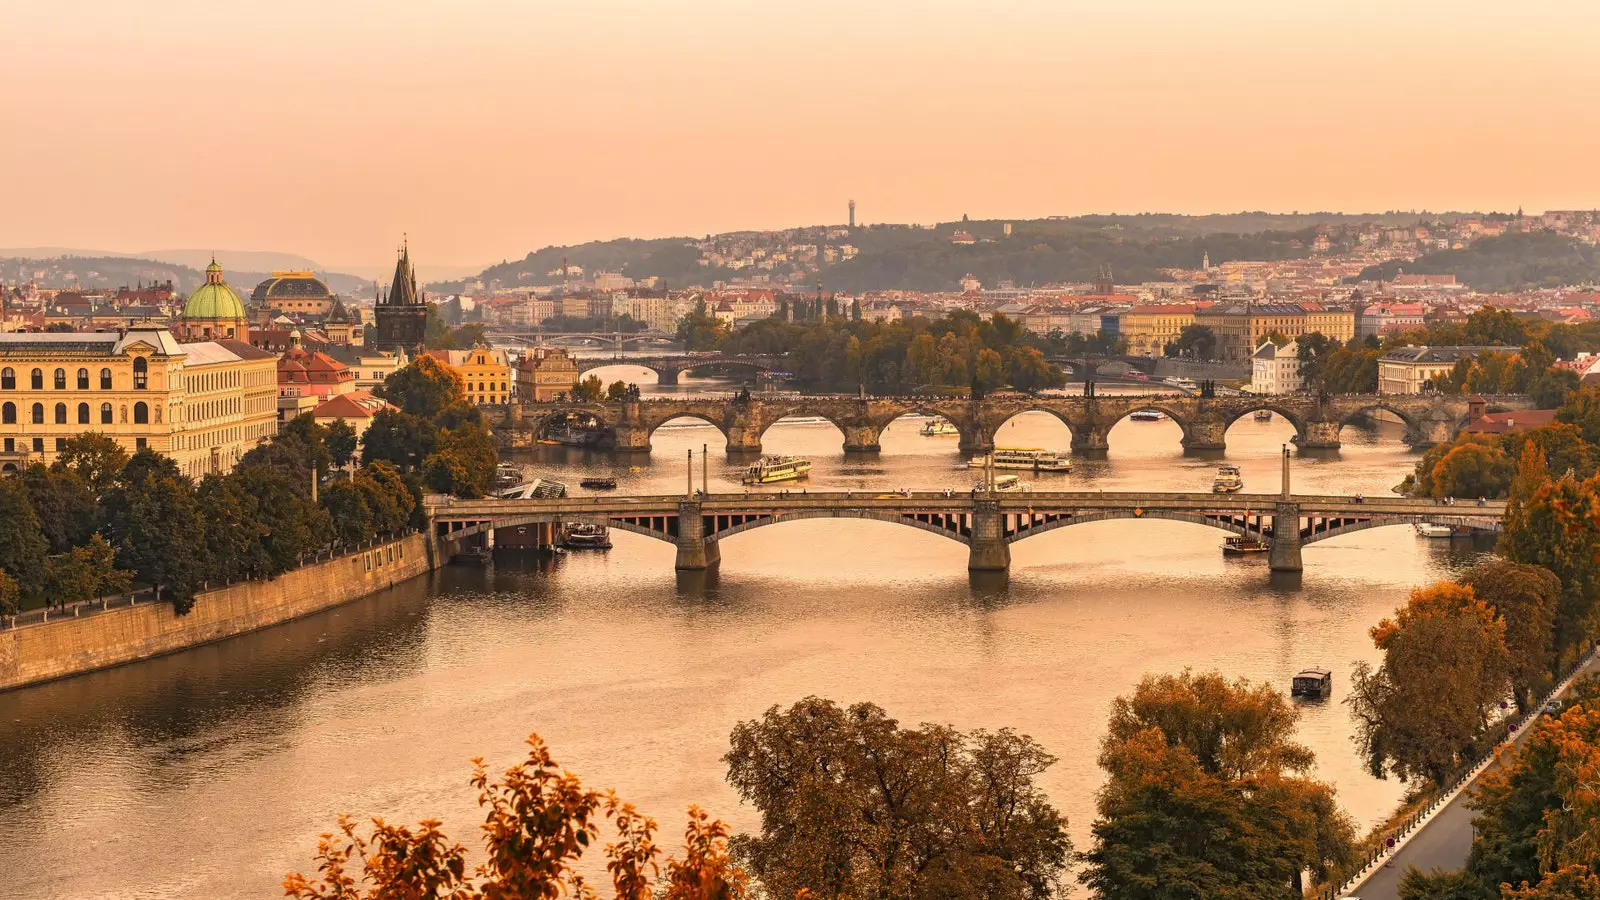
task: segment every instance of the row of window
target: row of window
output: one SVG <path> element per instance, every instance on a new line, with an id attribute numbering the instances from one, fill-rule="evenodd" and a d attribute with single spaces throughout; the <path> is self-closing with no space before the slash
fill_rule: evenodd
<path id="1" fill-rule="evenodd" d="M 0 406 L 0 424 L 18 424 L 18 408 L 15 403 L 7 402 Z M 133 423 L 138 424 L 149 424 L 150 407 L 142 401 L 133 404 Z M 30 412 L 30 424 L 41 425 L 46 424 L 46 409 L 43 403 L 33 403 Z M 108 425 L 115 424 L 113 405 L 108 402 L 100 404 L 100 424 Z M 67 403 L 57 403 L 54 407 L 54 424 L 69 424 Z M 77 424 L 91 424 L 91 408 L 89 403 L 78 403 L 77 408 Z M 156 406 L 155 411 L 155 423 L 161 423 L 161 406 Z M 123 423 L 127 423 L 127 410 L 124 406 Z"/>
<path id="2" fill-rule="evenodd" d="M 148 364 L 144 357 L 136 357 L 134 361 L 134 389 L 145 389 L 148 385 Z M 0 390 L 15 390 L 17 378 L 13 368 L 0 369 Z M 54 390 L 66 390 L 68 385 L 67 371 L 61 367 L 54 370 L 52 382 Z M 78 390 L 88 390 L 90 386 L 90 374 L 87 368 L 79 368 L 76 374 L 76 385 Z M 32 390 L 44 390 L 44 374 L 42 369 L 34 368 L 30 375 L 30 386 Z M 99 387 L 103 390 L 113 389 L 112 374 L 110 368 L 101 368 L 99 375 Z"/>
<path id="3" fill-rule="evenodd" d="M 8 437 L 3 439 L 3 451 L 8 454 L 17 452 L 17 439 Z M 33 437 L 31 444 L 32 451 L 36 453 L 45 453 L 45 439 L 41 437 Z M 67 438 L 59 437 L 55 439 L 55 452 L 64 452 Z M 135 439 L 135 448 L 141 450 L 147 448 L 147 438 L 140 437 Z"/>

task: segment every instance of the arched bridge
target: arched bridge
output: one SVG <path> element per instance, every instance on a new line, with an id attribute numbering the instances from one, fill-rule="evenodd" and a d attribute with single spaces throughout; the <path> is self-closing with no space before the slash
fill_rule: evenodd
<path id="1" fill-rule="evenodd" d="M 962 451 L 985 452 L 993 448 L 998 429 L 1019 413 L 1035 411 L 1053 416 L 1071 431 L 1071 450 L 1082 455 L 1104 455 L 1111 428 L 1134 412 L 1149 410 L 1164 414 L 1180 427 L 1186 450 L 1224 451 L 1226 431 L 1236 420 L 1263 409 L 1284 417 L 1295 429 L 1294 441 L 1301 449 L 1337 449 L 1340 430 L 1345 424 L 1378 410 L 1390 412 L 1406 423 L 1406 441 L 1420 448 L 1452 440 L 1479 407 L 1490 410 L 1521 410 L 1535 407 L 1527 395 L 1502 395 L 1479 398 L 1462 395 L 1288 395 L 1209 398 L 1174 394 L 1113 396 L 1052 398 L 999 395 L 981 400 L 908 397 L 802 397 L 780 400 L 683 398 L 596 404 L 524 404 L 510 410 L 510 427 L 504 431 L 511 443 L 529 443 L 546 419 L 575 411 L 589 414 L 614 433 L 617 449 L 648 452 L 653 431 L 670 420 L 685 417 L 703 420 L 722 430 L 728 451 L 761 452 L 763 433 L 780 419 L 793 416 L 820 416 L 842 431 L 846 451 L 877 451 L 882 431 L 897 418 L 908 415 L 939 416 L 951 422 L 959 432 Z"/>
<path id="2" fill-rule="evenodd" d="M 1267 542 L 1273 570 L 1300 571 L 1303 545 L 1372 527 L 1425 523 L 1499 531 L 1505 501 L 1444 506 L 1430 499 L 1321 496 L 1120 492 L 1066 492 L 1003 494 L 946 491 L 897 493 L 854 491 L 838 492 L 710 494 L 689 496 L 584 497 L 538 500 L 464 500 L 429 496 L 424 507 L 437 539 L 448 544 L 499 529 L 535 524 L 594 523 L 675 544 L 678 569 L 706 569 L 720 562 L 720 540 L 749 530 L 802 519 L 825 518 L 869 519 L 918 528 L 969 546 L 969 568 L 976 571 L 1009 569 L 1011 543 L 1064 527 L 1112 519 L 1161 519 L 1191 522 Z"/>
<path id="3" fill-rule="evenodd" d="M 622 357 L 577 357 L 580 375 L 596 369 L 614 366 L 639 366 L 657 373 L 659 383 L 667 385 L 678 384 L 680 373 L 709 368 L 731 368 L 743 370 L 752 374 L 783 370 L 783 358 L 774 356 L 748 355 L 726 355 L 719 353 L 699 353 L 695 354 L 649 356 L 642 355 Z"/>

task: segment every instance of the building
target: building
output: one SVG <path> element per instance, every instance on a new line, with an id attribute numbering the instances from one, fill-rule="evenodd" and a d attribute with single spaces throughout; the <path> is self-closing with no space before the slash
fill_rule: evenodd
<path id="1" fill-rule="evenodd" d="M 397 264 L 393 280 L 387 293 L 378 299 L 374 310 L 376 329 L 374 344 L 376 349 L 394 352 L 397 356 L 414 357 L 422 351 L 427 323 L 427 310 L 425 297 L 417 286 L 414 269 L 409 258 L 408 247 L 403 246 Z"/>
<path id="2" fill-rule="evenodd" d="M 245 307 L 237 292 L 224 280 L 221 266 L 214 261 L 205 270 L 206 281 L 193 292 L 185 303 L 180 332 L 184 341 L 207 341 L 223 339 L 248 342 L 249 336 Z"/>
<path id="3" fill-rule="evenodd" d="M 256 285 L 251 295 L 251 305 L 291 314 L 318 317 L 328 314 L 337 298 L 327 286 L 310 271 L 273 271 L 269 278 Z"/>
<path id="4" fill-rule="evenodd" d="M 230 471 L 246 451 L 276 434 L 276 356 L 237 340 L 180 343 L 164 326 L 140 325 L 121 333 L 0 334 L 0 471 L 14 471 L 31 462 L 51 463 L 68 438 L 90 431 L 109 435 L 130 452 L 148 448 L 169 456 L 190 477 Z"/>
<path id="5" fill-rule="evenodd" d="M 1242 362 L 1252 359 L 1257 347 L 1275 335 L 1295 339 L 1312 332 L 1318 332 L 1333 340 L 1347 342 L 1355 335 L 1355 315 L 1350 311 L 1323 308 L 1320 304 L 1261 304 L 1233 302 L 1219 304 L 1197 311 L 1194 323 L 1209 327 L 1217 339 L 1216 357 L 1224 362 Z"/>
<path id="6" fill-rule="evenodd" d="M 1408 345 L 1385 354 L 1379 361 L 1378 391 L 1382 394 L 1417 394 L 1431 388 L 1433 380 L 1451 372 L 1460 360 L 1475 357 L 1483 352 L 1518 353 L 1521 347 L 1447 346 L 1435 347 Z"/>
<path id="7" fill-rule="evenodd" d="M 536 347 L 524 354 L 518 362 L 515 370 L 516 398 L 522 402 L 549 402 L 572 391 L 579 379 L 579 369 L 576 361 L 561 348 Z"/>
<path id="8" fill-rule="evenodd" d="M 358 310 L 347 309 L 339 298 L 335 296 L 322 322 L 322 329 L 331 343 L 352 346 L 361 346 L 364 341 L 364 325 Z"/>
<path id="9" fill-rule="evenodd" d="M 1557 410 L 1526 410 L 1511 412 L 1485 413 L 1476 417 L 1462 429 L 1466 433 L 1496 435 L 1519 429 L 1543 427 L 1554 423 Z"/>
<path id="10" fill-rule="evenodd" d="M 395 354 L 364 347 L 331 345 L 320 351 L 348 366 L 354 375 L 354 389 L 358 391 L 371 391 L 383 385 L 387 377 L 401 368 L 400 360 Z"/>
<path id="11" fill-rule="evenodd" d="M 1155 357 L 1162 356 L 1167 345 L 1177 341 L 1183 329 L 1194 322 L 1194 310 L 1192 306 L 1180 304 L 1164 304 L 1160 305 L 1136 305 L 1120 316 L 1120 336 L 1127 341 L 1128 354 Z"/>
<path id="12" fill-rule="evenodd" d="M 477 347 L 470 350 L 429 350 L 430 355 L 462 376 L 468 402 L 478 405 L 503 405 L 510 402 L 513 386 L 512 367 L 505 351 L 488 347 Z"/>
<path id="13" fill-rule="evenodd" d="M 317 424 L 325 427 L 342 420 L 351 427 L 358 441 L 372 423 L 373 418 L 381 411 L 396 408 L 367 391 L 353 391 L 332 397 L 318 404 L 312 411 L 313 421 Z"/>
<path id="14" fill-rule="evenodd" d="M 1298 358 L 1298 345 L 1293 341 L 1281 347 L 1268 340 L 1257 349 L 1252 358 L 1251 392 L 1259 394 L 1285 394 L 1298 392 L 1302 389 L 1301 364 Z"/>

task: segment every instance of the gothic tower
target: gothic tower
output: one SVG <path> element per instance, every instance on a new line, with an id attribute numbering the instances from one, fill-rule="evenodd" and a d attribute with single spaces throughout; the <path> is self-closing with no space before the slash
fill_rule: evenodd
<path id="1" fill-rule="evenodd" d="M 375 307 L 376 332 L 374 345 L 377 349 L 395 352 L 406 357 L 414 357 L 420 353 L 423 347 L 427 316 L 427 309 L 424 296 L 417 286 L 414 269 L 409 258 L 408 246 L 403 243 L 392 282 L 386 296 L 380 297 Z"/>

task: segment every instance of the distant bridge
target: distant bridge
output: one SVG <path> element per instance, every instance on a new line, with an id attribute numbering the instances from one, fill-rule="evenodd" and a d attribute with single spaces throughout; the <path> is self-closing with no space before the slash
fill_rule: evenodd
<path id="1" fill-rule="evenodd" d="M 486 331 L 487 336 L 513 339 L 531 344 L 538 343 L 556 344 L 568 339 L 579 339 L 606 343 L 618 349 L 628 344 L 664 342 L 676 342 L 676 335 L 669 332 L 559 332 L 534 329 L 496 328 Z"/>
<path id="2" fill-rule="evenodd" d="M 1284 417 L 1295 429 L 1294 441 L 1301 449 L 1337 449 L 1342 426 L 1379 410 L 1391 412 L 1405 424 L 1405 441 L 1421 448 L 1451 441 L 1466 424 L 1474 401 L 1465 395 L 1284 395 L 1205 398 L 1184 394 L 1055 398 L 997 396 L 981 400 L 904 397 L 803 397 L 781 400 L 747 399 L 674 399 L 588 404 L 517 404 L 507 409 L 505 424 L 496 428 L 512 446 L 531 444 L 545 423 L 572 412 L 586 414 L 615 432 L 617 450 L 648 452 L 654 431 L 670 420 L 689 417 L 710 423 L 724 434 L 728 452 L 761 452 L 764 432 L 781 419 L 796 416 L 821 416 L 842 431 L 845 451 L 878 451 L 883 429 L 904 415 L 941 416 L 958 429 L 960 450 L 983 453 L 993 448 L 999 428 L 1019 413 L 1038 411 L 1054 417 L 1070 430 L 1072 452 L 1095 457 L 1107 452 L 1109 430 L 1132 413 L 1147 410 L 1163 413 L 1181 428 L 1183 448 L 1198 451 L 1225 451 L 1225 435 L 1232 422 L 1262 409 Z M 1490 410 L 1524 410 L 1535 406 L 1527 395 L 1499 395 L 1483 398 Z"/>
<path id="3" fill-rule="evenodd" d="M 1505 501 L 1444 506 L 1431 499 L 1371 498 L 1362 501 L 1346 496 L 1113 492 L 992 493 L 976 491 L 891 493 L 877 491 L 760 493 L 621 497 L 573 497 L 545 500 L 462 500 L 438 496 L 426 498 L 425 510 L 437 541 L 450 546 L 501 529 L 577 522 L 597 524 L 667 542 L 677 547 L 676 568 L 686 570 L 714 568 L 721 560 L 720 540 L 752 529 L 812 518 L 871 519 L 919 529 L 968 545 L 970 571 L 1004 571 L 1010 567 L 1010 544 L 1064 527 L 1114 519 L 1159 519 L 1189 522 L 1269 542 L 1269 566 L 1276 571 L 1301 571 L 1303 545 L 1374 527 L 1426 523 L 1499 530 Z"/>
<path id="4" fill-rule="evenodd" d="M 784 357 L 763 355 L 725 355 L 718 353 L 700 353 L 696 354 L 619 357 L 581 357 L 577 358 L 580 374 L 596 369 L 614 366 L 637 366 L 652 370 L 658 377 L 658 383 L 668 385 L 678 384 L 680 373 L 711 368 L 737 368 L 752 374 L 784 370 Z"/>

